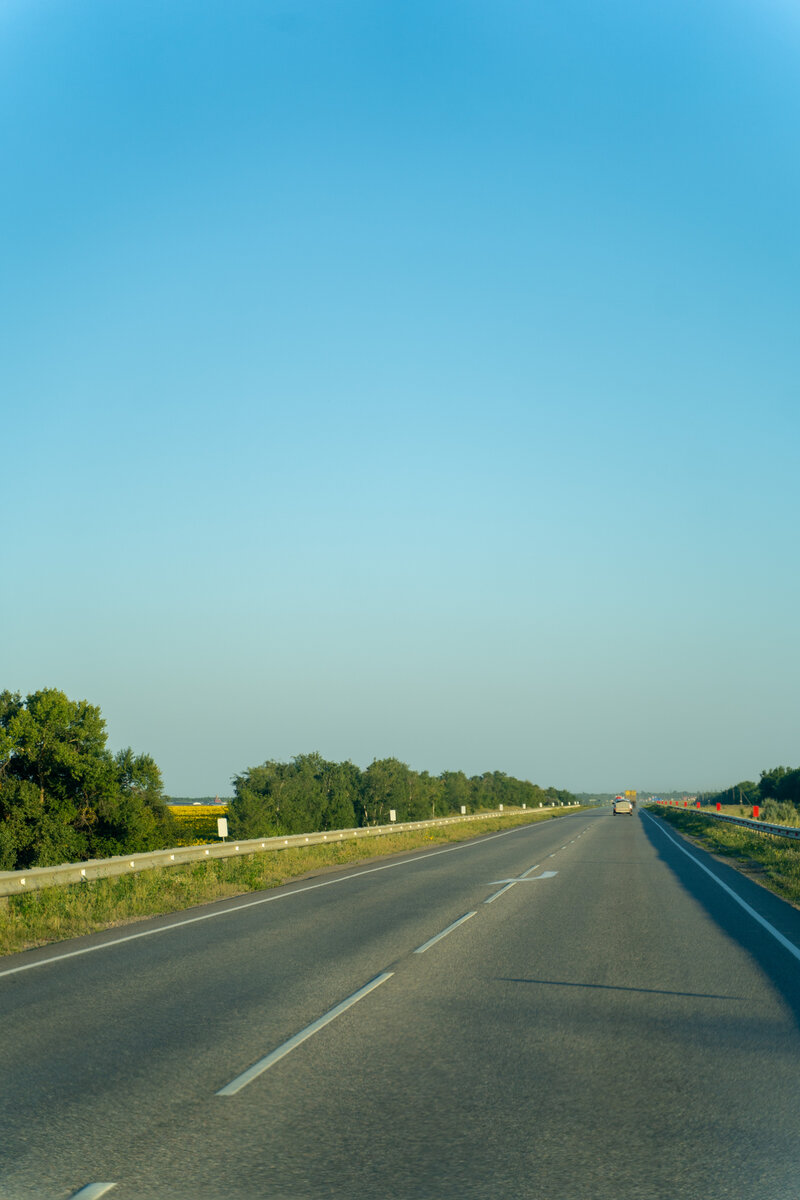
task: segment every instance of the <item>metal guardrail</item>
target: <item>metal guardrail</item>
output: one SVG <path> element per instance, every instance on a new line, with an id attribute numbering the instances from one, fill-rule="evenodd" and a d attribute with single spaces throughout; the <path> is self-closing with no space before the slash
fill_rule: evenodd
<path id="1" fill-rule="evenodd" d="M 538 813 L 540 809 L 505 809 L 476 814 L 467 814 L 423 821 L 291 835 L 214 843 L 198 846 L 182 847 L 56 866 L 31 868 L 27 870 L 0 872 L 0 897 L 24 893 L 52 886 L 59 886 L 112 876 L 127 875 L 141 871 L 196 862 L 317 844 L 333 844 L 343 841 L 422 829 L 523 813 Z"/>
<path id="2" fill-rule="evenodd" d="M 800 840 L 800 827 L 784 826 L 747 818 L 733 816 L 726 814 L 714 812 L 700 808 L 682 808 L 676 807 L 673 811 L 684 812 L 689 812 L 712 819 L 745 827 L 754 832 L 770 834 L 791 839 Z M 665 806 L 668 812 L 670 806 Z"/>

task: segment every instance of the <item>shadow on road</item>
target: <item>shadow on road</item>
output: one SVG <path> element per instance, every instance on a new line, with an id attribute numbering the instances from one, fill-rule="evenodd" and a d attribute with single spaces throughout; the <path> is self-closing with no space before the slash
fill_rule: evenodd
<path id="1" fill-rule="evenodd" d="M 571 988 L 583 988 L 619 992 L 643 993 L 657 995 L 666 995 L 702 999 L 725 1000 L 741 1000 L 745 998 L 734 994 L 721 994 L 703 993 L 624 986 L 542 979 L 525 978 L 497 977 L 499 982 L 503 982 Z"/>
<path id="2" fill-rule="evenodd" d="M 701 868 L 700 863 L 800 951 L 800 912 L 732 867 L 684 839 L 670 826 L 665 826 L 661 819 L 642 812 L 641 823 L 645 835 L 659 857 L 689 894 L 700 904 L 726 935 L 750 955 L 792 1011 L 796 1025 L 800 1030 L 800 962 L 766 929 Z"/>

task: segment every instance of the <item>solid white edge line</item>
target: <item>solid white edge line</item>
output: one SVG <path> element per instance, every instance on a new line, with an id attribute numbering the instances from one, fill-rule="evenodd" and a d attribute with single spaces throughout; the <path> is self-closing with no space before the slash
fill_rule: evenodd
<path id="1" fill-rule="evenodd" d="M 759 924 L 768 932 L 791 954 L 800 962 L 800 950 L 745 901 L 728 885 L 698 859 L 695 855 L 688 851 L 674 835 L 668 832 L 658 820 L 648 813 L 643 815 L 654 821 L 657 828 L 703 871 L 716 883 Z"/>
<path id="2" fill-rule="evenodd" d="M 385 864 L 302 887 L 234 905 L 230 907 L 125 936 L 76 950 L 51 956 L 0 971 L 0 978 L 108 948 L 135 940 L 167 932 L 196 923 L 233 914 L 252 907 L 288 898 L 309 891 L 349 881 L 367 875 L 412 864 L 442 854 L 473 848 L 485 842 L 547 824 L 543 822 L 520 826 L 514 829 L 484 836 L 480 841 L 472 841 L 417 855 L 413 858 Z"/>
<path id="3" fill-rule="evenodd" d="M 264 1057 L 224 1087 L 214 1094 L 221 1096 L 230 1096 L 236 1094 L 261 1074 L 314 1034 L 320 1030 L 379 986 L 392 977 L 393 972 L 384 972 L 314 1022 L 309 1025 Z"/>
<path id="4" fill-rule="evenodd" d="M 446 936 L 472 917 L 476 915 L 476 911 L 472 911 L 462 916 L 419 947 L 414 950 L 414 954 L 421 954 L 425 952 L 440 940 Z"/>
<path id="5" fill-rule="evenodd" d="M 96 1182 L 87 1185 L 71 1195 L 70 1200 L 97 1200 L 118 1185 L 113 1182 Z"/>

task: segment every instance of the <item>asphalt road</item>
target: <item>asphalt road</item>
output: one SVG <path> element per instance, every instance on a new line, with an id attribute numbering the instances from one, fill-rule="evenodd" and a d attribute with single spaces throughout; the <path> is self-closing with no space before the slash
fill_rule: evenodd
<path id="1" fill-rule="evenodd" d="M 116 1200 L 316 1200 L 320 1198 L 535 1198 L 539 1200 L 794 1200 L 800 1192 L 796 1150 L 800 1108 L 800 913 L 682 841 L 646 814 L 613 818 L 606 809 L 309 879 L 288 887 L 0 960 L 0 1198 L 7 1200 L 110 1196 Z"/>

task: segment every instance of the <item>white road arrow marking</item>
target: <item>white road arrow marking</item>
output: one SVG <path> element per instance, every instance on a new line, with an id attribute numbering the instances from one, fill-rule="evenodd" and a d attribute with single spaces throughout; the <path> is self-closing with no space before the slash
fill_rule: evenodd
<path id="1" fill-rule="evenodd" d="M 502 895 L 517 883 L 522 882 L 532 882 L 553 877 L 559 872 L 556 871 L 546 871 L 537 876 L 533 876 L 526 872 L 522 876 L 509 879 L 493 881 L 490 885 L 503 884 L 500 890 L 492 895 L 484 901 L 485 905 L 491 903 Z"/>
<path id="2" fill-rule="evenodd" d="M 528 876 L 524 875 L 520 877 L 490 881 L 490 886 L 497 884 L 512 884 L 522 882 L 534 882 L 541 879 L 545 879 L 553 877 L 559 872 L 555 871 L 547 871 L 538 876 Z"/>

